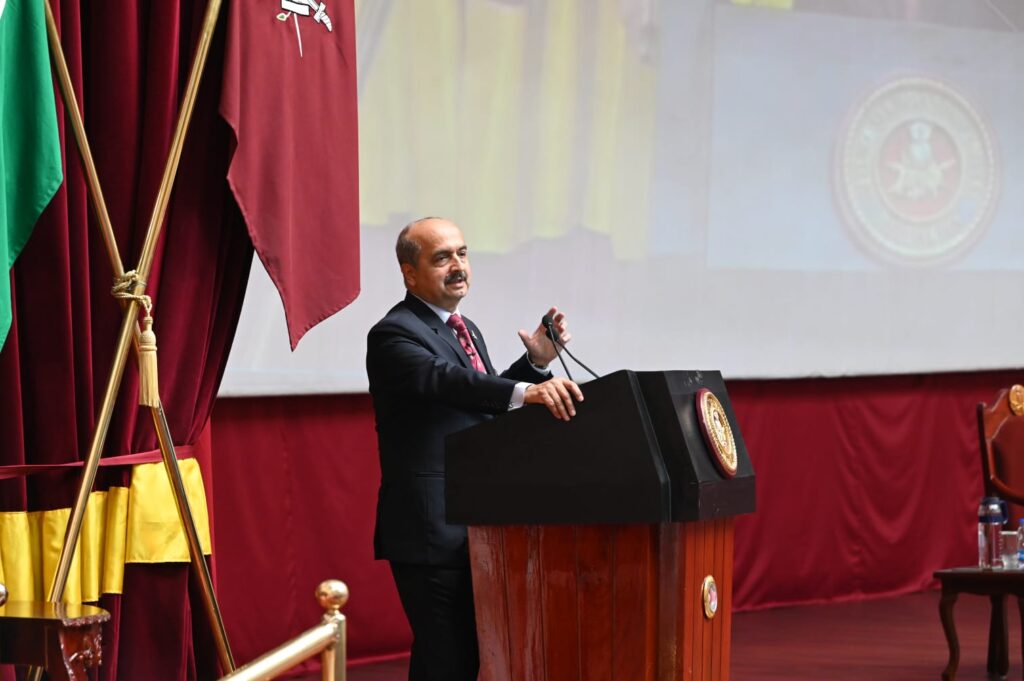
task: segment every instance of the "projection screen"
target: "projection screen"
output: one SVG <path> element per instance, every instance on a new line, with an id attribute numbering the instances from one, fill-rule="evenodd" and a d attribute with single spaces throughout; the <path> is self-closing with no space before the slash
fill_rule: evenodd
<path id="1" fill-rule="evenodd" d="M 862 1 L 726 0 L 363 0 L 358 6 L 362 293 L 353 304 L 307 334 L 295 353 L 290 353 L 280 299 L 257 261 L 220 394 L 239 395 L 365 391 L 365 333 L 404 293 L 394 254 L 394 239 L 405 222 L 428 214 L 449 217 L 463 228 L 471 255 L 474 283 L 460 310 L 483 328 L 494 363 L 506 367 L 522 350 L 516 330 L 535 327 L 550 304 L 569 314 L 573 352 L 596 370 L 718 368 L 729 378 L 825 376 L 968 370 L 1021 366 L 1024 325 L 1018 300 L 1024 280 L 1024 39 L 1024 10 L 1009 0 Z"/>

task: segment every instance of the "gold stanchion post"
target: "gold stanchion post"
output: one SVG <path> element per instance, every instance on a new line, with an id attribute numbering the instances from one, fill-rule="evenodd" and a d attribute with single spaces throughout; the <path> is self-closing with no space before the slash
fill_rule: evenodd
<path id="1" fill-rule="evenodd" d="M 232 673 L 222 677 L 221 681 L 266 681 L 275 677 L 317 654 L 321 657 L 321 681 L 345 681 L 347 652 L 346 619 L 340 611 L 350 597 L 346 584 L 338 580 L 326 580 L 319 585 L 316 591 L 317 600 L 325 612 L 320 624 L 242 666 Z"/>

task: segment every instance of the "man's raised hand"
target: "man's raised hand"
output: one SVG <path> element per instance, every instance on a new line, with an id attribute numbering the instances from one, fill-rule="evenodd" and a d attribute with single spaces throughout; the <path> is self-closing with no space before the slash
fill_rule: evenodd
<path id="1" fill-rule="evenodd" d="M 526 348 L 530 361 L 537 366 L 545 367 L 556 358 L 555 348 L 542 322 L 531 334 L 524 330 L 519 330 L 518 334 Z M 564 313 L 559 312 L 557 307 L 553 307 L 545 314 L 553 319 L 553 327 L 561 339 L 563 343 L 568 343 L 571 339 L 571 334 L 567 333 L 567 321 Z"/>

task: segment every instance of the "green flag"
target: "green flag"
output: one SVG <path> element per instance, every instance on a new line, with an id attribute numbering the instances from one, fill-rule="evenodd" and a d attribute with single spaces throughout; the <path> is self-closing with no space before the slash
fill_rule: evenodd
<path id="1" fill-rule="evenodd" d="M 57 190 L 62 180 L 60 148 L 53 88 L 47 45 L 43 0 L 0 0 L 0 268 L 0 347 L 4 345 L 12 320 L 12 305 L 10 285 L 10 270 L 27 241 L 36 221 Z"/>

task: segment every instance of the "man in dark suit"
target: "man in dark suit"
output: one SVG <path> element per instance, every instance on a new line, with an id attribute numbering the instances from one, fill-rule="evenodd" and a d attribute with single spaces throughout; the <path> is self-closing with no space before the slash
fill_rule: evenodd
<path id="1" fill-rule="evenodd" d="M 471 278 L 467 247 L 459 227 L 441 218 L 426 218 L 409 224 L 399 235 L 396 252 L 408 294 L 368 333 L 367 370 L 375 412 L 382 474 L 374 541 L 376 558 L 388 560 L 414 636 L 409 681 L 475 681 L 479 664 L 465 527 L 446 524 L 444 495 L 445 475 L 444 443 L 447 435 L 524 404 L 544 404 L 555 417 L 568 421 L 575 413 L 574 402 L 584 399 L 579 387 L 568 379 L 552 376 L 546 367 L 556 354 L 541 325 L 532 333 L 518 332 L 527 352 L 502 374 L 496 374 L 479 328 L 458 314 L 458 304 L 468 294 Z M 549 312 L 562 339 L 568 340 L 565 317 L 553 307 Z"/>

